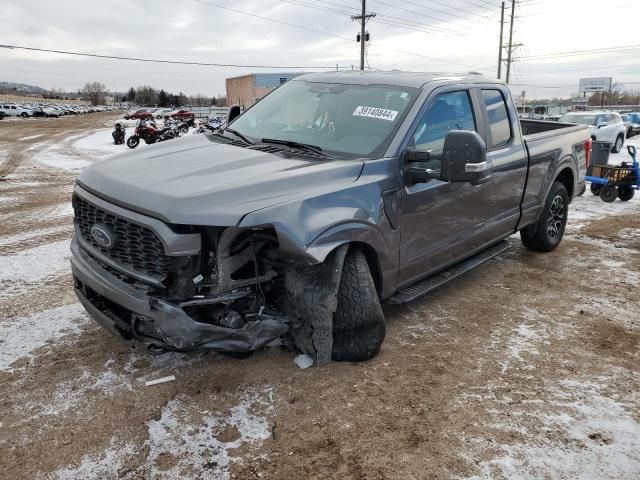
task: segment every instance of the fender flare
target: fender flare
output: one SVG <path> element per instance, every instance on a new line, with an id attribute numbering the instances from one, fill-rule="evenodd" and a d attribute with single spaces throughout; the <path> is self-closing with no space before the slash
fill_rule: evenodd
<path id="1" fill-rule="evenodd" d="M 575 159 L 570 155 L 568 155 L 561 159 L 551 175 L 549 175 L 549 181 L 545 183 L 548 185 L 546 186 L 543 201 L 544 202 L 548 196 L 551 189 L 555 180 L 559 177 L 561 172 L 568 168 L 571 170 L 573 179 L 573 192 L 577 192 L 578 182 L 578 175 L 576 163 Z M 550 173 L 553 170 L 549 170 Z"/>

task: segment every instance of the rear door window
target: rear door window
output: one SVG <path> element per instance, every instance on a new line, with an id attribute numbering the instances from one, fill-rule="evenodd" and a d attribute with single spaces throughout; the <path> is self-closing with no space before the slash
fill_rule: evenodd
<path id="1" fill-rule="evenodd" d="M 508 145 L 512 136 L 511 125 L 508 114 L 506 102 L 500 90 L 482 90 L 482 95 L 485 106 L 487 110 L 491 136 L 489 144 L 489 149 L 499 148 Z"/>
<path id="2" fill-rule="evenodd" d="M 441 160 L 446 134 L 452 130 L 467 130 L 476 131 L 476 126 L 468 91 L 458 91 L 442 94 L 430 105 L 423 115 L 413 136 L 413 140 L 416 150 L 423 151 L 430 151 L 432 159 Z"/>

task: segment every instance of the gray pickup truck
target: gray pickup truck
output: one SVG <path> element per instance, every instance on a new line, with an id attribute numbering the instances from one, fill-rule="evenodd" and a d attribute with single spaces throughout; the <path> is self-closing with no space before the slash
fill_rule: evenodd
<path id="1" fill-rule="evenodd" d="M 387 72 L 349 72 L 302 75 L 284 84 L 236 118 L 233 108 L 228 127 L 218 133 L 195 135 L 123 154 L 88 167 L 78 178 L 73 195 L 76 233 L 72 242 L 72 268 L 76 294 L 90 315 L 106 328 L 125 339 L 144 342 L 151 352 L 213 350 L 240 357 L 275 341 L 309 354 L 319 366 L 330 361 L 361 361 L 377 356 L 385 336 L 385 322 L 381 302 L 408 302 L 505 250 L 505 238 L 519 231 L 525 247 L 542 252 L 552 251 L 562 240 L 570 201 L 584 189 L 584 178 L 592 145 L 586 126 L 530 120 L 520 121 L 505 84 L 475 74 L 463 75 Z"/>

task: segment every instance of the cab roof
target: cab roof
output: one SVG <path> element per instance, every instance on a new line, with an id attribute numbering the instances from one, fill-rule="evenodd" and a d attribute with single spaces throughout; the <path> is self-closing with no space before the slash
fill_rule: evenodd
<path id="1" fill-rule="evenodd" d="M 289 81 L 304 81 L 364 85 L 386 85 L 404 87 L 420 88 L 429 83 L 446 83 L 452 81 L 456 83 L 490 83 L 503 84 L 503 82 L 474 72 L 461 73 L 439 72 L 422 72 L 390 71 L 352 70 L 354 71 L 331 72 L 313 73 L 301 75 Z"/>

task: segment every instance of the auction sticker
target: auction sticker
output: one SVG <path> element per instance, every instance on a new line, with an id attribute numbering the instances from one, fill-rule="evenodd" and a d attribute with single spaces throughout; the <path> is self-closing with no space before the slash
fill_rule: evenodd
<path id="1" fill-rule="evenodd" d="M 398 113 L 398 111 L 387 109 L 374 107 L 362 106 L 358 106 L 353 113 L 353 116 L 357 116 L 373 118 L 390 121 L 394 121 Z"/>

